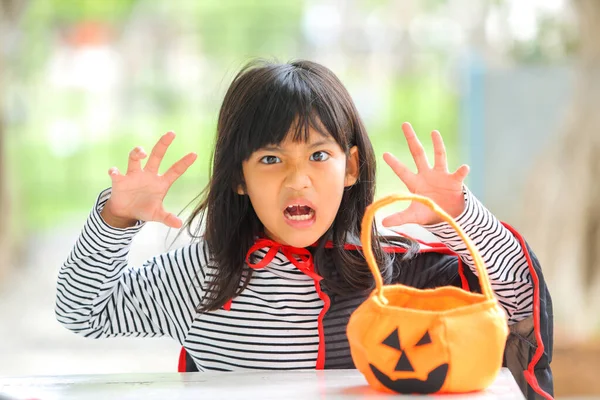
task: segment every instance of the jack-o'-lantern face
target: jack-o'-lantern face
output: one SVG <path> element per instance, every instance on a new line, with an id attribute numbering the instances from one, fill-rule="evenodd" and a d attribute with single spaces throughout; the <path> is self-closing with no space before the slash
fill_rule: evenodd
<path id="1" fill-rule="evenodd" d="M 436 334 L 430 335 L 429 330 L 420 335 L 416 340 L 404 342 L 397 327 L 381 342 L 379 351 L 383 353 L 391 353 L 393 357 L 388 355 L 381 357 L 379 368 L 370 362 L 369 366 L 374 376 L 383 386 L 392 391 L 402 393 L 434 393 L 440 390 L 446 379 L 449 367 L 446 349 L 441 343 L 434 343 L 438 338 Z"/>
<path id="2" fill-rule="evenodd" d="M 415 366 L 411 360 L 414 357 L 426 358 L 436 346 L 432 342 L 431 337 L 427 331 L 412 348 L 402 346 L 397 328 L 380 344 L 398 353 L 398 361 L 393 369 L 394 375 L 399 375 L 396 373 L 404 373 L 405 377 L 393 379 L 388 375 L 381 371 L 373 364 L 369 364 L 373 373 L 383 386 L 395 392 L 404 393 L 434 393 L 440 390 L 446 379 L 448 372 L 448 363 L 444 362 L 426 371 L 427 375 L 426 379 L 420 379 L 416 377 L 423 374 L 416 373 Z M 429 364 L 428 359 L 421 360 L 420 364 Z M 434 358 L 439 360 L 439 356 Z"/>

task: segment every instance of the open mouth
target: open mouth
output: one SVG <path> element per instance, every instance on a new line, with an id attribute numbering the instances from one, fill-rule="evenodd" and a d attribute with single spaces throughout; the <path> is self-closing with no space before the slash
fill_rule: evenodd
<path id="1" fill-rule="evenodd" d="M 287 207 L 284 211 L 284 216 L 288 219 L 294 221 L 304 221 L 311 220 L 315 215 L 315 211 L 310 207 L 306 205 L 301 205 L 297 204 L 295 205 L 291 205 Z"/>

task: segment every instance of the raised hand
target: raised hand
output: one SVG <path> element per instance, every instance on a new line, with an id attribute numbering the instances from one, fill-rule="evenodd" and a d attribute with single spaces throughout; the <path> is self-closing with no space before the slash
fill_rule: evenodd
<path id="1" fill-rule="evenodd" d="M 468 174 L 470 168 L 466 165 L 460 166 L 453 174 L 448 171 L 445 146 L 439 131 L 433 131 L 431 135 L 434 148 L 435 160 L 432 168 L 429 163 L 424 149 L 410 124 L 404 122 L 402 129 L 417 168 L 417 173 L 415 174 L 394 156 L 386 152 L 383 157 L 386 162 L 407 187 L 411 193 L 422 195 L 430 198 L 449 214 L 453 217 L 459 216 L 464 209 L 463 182 Z M 408 223 L 414 223 L 422 225 L 434 224 L 442 221 L 438 215 L 422 204 L 416 202 L 412 202 L 406 210 L 388 216 L 381 222 L 385 226 L 396 226 Z"/>
<path id="2" fill-rule="evenodd" d="M 193 163 L 198 156 L 194 153 L 189 153 L 175 163 L 162 175 L 157 174 L 163 158 L 168 148 L 176 135 L 172 132 L 168 132 L 162 136 L 153 148 L 148 160 L 142 169 L 141 161 L 148 156 L 141 147 L 134 148 L 129 155 L 127 171 L 125 175 L 121 174 L 115 166 L 108 171 L 112 181 L 112 193 L 101 213 L 105 222 L 114 227 L 123 228 L 134 225 L 136 221 L 157 221 L 174 228 L 182 227 L 182 221 L 175 215 L 166 211 L 163 206 L 163 200 L 172 185 Z"/>

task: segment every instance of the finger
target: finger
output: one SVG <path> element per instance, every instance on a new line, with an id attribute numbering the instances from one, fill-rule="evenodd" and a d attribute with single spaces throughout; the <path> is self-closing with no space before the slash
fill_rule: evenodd
<path id="1" fill-rule="evenodd" d="M 398 176 L 411 192 L 412 192 L 415 185 L 416 176 L 408 167 L 398 160 L 395 156 L 390 153 L 385 152 L 383 155 L 384 160 L 391 168 L 397 176 Z"/>
<path id="2" fill-rule="evenodd" d="M 140 147 L 135 147 L 129 154 L 128 165 L 127 170 L 127 174 L 134 172 L 137 172 L 141 170 L 141 160 L 145 158 L 147 155 L 144 150 Z"/>
<path id="3" fill-rule="evenodd" d="M 155 145 L 152 150 L 149 158 L 143 170 L 153 173 L 157 174 L 162 160 L 169 146 L 172 142 L 175 136 L 174 132 L 168 132 L 163 135 Z"/>
<path id="4" fill-rule="evenodd" d="M 177 229 L 181 228 L 183 224 L 182 220 L 175 215 L 167 212 L 163 209 L 160 213 L 158 217 L 159 222 L 161 222 L 167 226 L 173 228 Z"/>
<path id="5" fill-rule="evenodd" d="M 455 179 L 459 181 L 463 182 L 469 174 L 470 170 L 469 166 L 465 164 L 463 164 L 452 174 Z"/>
<path id="6" fill-rule="evenodd" d="M 417 137 L 411 125 L 407 122 L 402 124 L 402 128 L 410 151 L 412 155 L 416 165 L 417 169 L 419 172 L 430 168 L 425 151 L 421 143 Z"/>
<path id="7" fill-rule="evenodd" d="M 165 179 L 171 184 L 176 180 L 194 163 L 197 158 L 197 153 L 189 153 L 174 164 L 170 167 L 164 175 Z"/>
<path id="8" fill-rule="evenodd" d="M 414 213 L 408 209 L 403 211 L 396 213 L 386 217 L 382 221 L 382 226 L 387 227 L 398 226 L 409 223 L 414 223 Z"/>
<path id="9" fill-rule="evenodd" d="M 443 139 L 439 131 L 435 130 L 431 133 L 434 150 L 434 169 L 445 172 L 448 172 L 447 161 L 447 155 Z"/>
<path id="10" fill-rule="evenodd" d="M 109 169 L 108 173 L 110 177 L 113 184 L 118 182 L 124 177 L 119 171 L 117 167 L 113 167 Z"/>

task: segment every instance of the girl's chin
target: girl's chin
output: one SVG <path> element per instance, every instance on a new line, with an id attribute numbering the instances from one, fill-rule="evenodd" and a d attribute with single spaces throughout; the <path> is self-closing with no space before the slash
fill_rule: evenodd
<path id="1" fill-rule="evenodd" d="M 290 234 L 289 230 L 289 231 L 276 236 L 279 238 L 278 242 L 289 246 L 301 248 L 309 247 L 317 242 L 325 232 L 317 232 L 313 230 L 309 231 L 301 232 L 294 232 Z"/>

